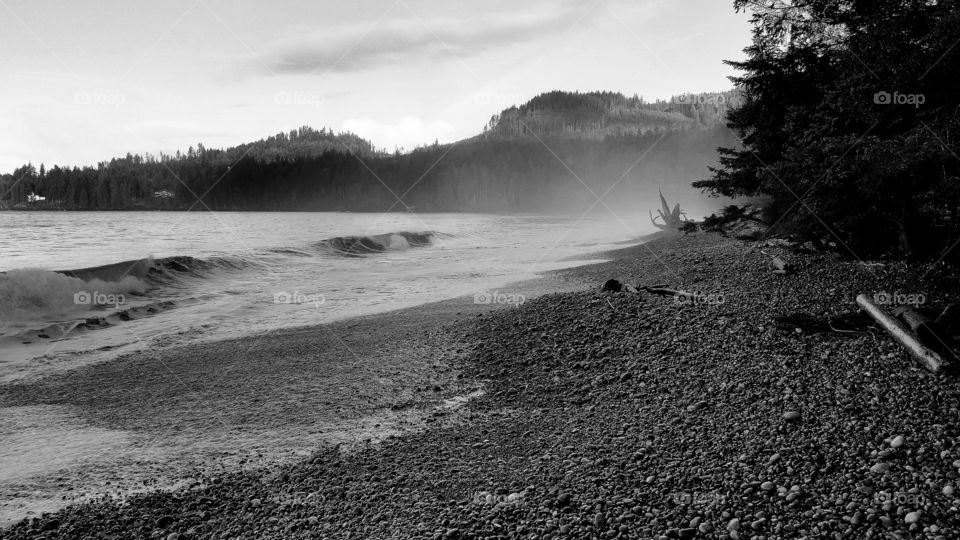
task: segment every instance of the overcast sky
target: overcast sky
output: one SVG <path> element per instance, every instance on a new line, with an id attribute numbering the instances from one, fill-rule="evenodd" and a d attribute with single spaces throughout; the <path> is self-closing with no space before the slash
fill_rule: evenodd
<path id="1" fill-rule="evenodd" d="M 493 114 L 547 90 L 611 90 L 656 99 L 680 93 L 729 89 L 732 70 L 721 60 L 741 58 L 750 37 L 746 14 L 733 12 L 731 0 L 559 0 L 539 1 L 363 0 L 346 2 L 325 0 L 163 0 L 0 0 L 0 173 L 26 162 L 82 166 L 128 152 L 171 152 L 202 142 L 209 147 L 231 146 L 304 125 L 353 131 L 388 149 L 455 140 L 478 133 Z"/>

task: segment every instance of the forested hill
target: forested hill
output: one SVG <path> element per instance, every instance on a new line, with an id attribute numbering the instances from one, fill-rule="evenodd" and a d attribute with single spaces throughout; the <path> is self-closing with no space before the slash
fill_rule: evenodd
<path id="1" fill-rule="evenodd" d="M 422 147 L 408 153 L 386 154 L 355 135 L 305 128 L 225 150 L 198 147 L 176 155 L 129 155 L 83 169 L 26 165 L 0 179 L 1 204 L 7 208 L 64 209 L 187 209 L 199 204 L 214 210 L 334 210 L 379 211 L 391 210 L 512 212 L 581 209 L 609 189 L 608 200 L 640 200 L 651 195 L 658 185 L 674 185 L 688 193 L 691 180 L 703 177 L 716 161 L 716 147 L 736 145 L 731 133 L 716 121 L 731 98 L 697 98 L 688 95 L 653 104 L 611 93 L 582 94 L 550 92 L 498 115 L 481 135 L 452 144 Z M 511 132 L 510 124 L 530 127 Z"/>
<path id="2" fill-rule="evenodd" d="M 315 157 L 331 151 L 353 153 L 360 156 L 369 157 L 378 153 L 370 142 L 352 133 L 335 133 L 331 130 L 322 129 L 318 131 L 307 126 L 286 133 L 281 133 L 255 142 L 243 144 L 227 150 L 227 156 L 236 159 L 245 154 L 262 161 L 290 160 Z"/>
<path id="3" fill-rule="evenodd" d="M 543 135 L 601 138 L 612 135 L 644 133 L 667 128 L 711 127 L 721 124 L 728 110 L 739 105 L 742 100 L 739 90 L 725 92 L 676 95 L 667 100 L 647 102 L 638 96 L 627 97 L 620 93 L 606 92 L 592 92 L 586 93 L 554 91 L 538 95 L 525 104 L 511 107 L 492 117 L 484 130 L 484 137 L 504 136 Z"/>

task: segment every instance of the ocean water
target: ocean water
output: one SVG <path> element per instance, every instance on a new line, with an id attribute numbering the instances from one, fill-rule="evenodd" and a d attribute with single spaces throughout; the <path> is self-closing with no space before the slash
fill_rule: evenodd
<path id="1" fill-rule="evenodd" d="M 591 261 L 567 259 L 610 248 L 651 231 L 640 215 L 626 222 L 614 216 L 575 218 L 462 214 L 127 212 L 0 212 L 0 382 L 51 369 L 61 369 L 138 349 L 159 350 L 198 341 L 236 337 L 386 311 L 464 295 L 474 295 L 480 302 L 517 302 L 522 300 L 503 286 L 546 271 Z"/>

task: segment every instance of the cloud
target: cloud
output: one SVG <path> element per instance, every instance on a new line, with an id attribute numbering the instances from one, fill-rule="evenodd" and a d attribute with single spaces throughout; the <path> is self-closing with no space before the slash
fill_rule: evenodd
<path id="1" fill-rule="evenodd" d="M 445 140 L 454 131 L 454 127 L 445 121 L 434 121 L 427 124 L 417 117 L 406 116 L 397 124 L 382 123 L 369 118 L 353 118 L 343 121 L 343 129 L 356 134 L 371 141 L 378 147 L 384 147 L 390 150 L 396 147 L 411 149 L 417 145 L 424 144 L 437 140 Z"/>
<path id="2" fill-rule="evenodd" d="M 325 29 L 279 43 L 258 57 L 253 68 L 262 71 L 264 65 L 275 74 L 297 74 L 358 71 L 385 65 L 414 60 L 463 59 L 493 48 L 527 42 L 550 35 L 562 33 L 576 23 L 585 13 L 582 8 L 553 6 L 535 10 L 491 13 L 471 18 L 432 17 L 422 18 L 414 14 L 373 23 L 344 25 L 334 30 Z"/>

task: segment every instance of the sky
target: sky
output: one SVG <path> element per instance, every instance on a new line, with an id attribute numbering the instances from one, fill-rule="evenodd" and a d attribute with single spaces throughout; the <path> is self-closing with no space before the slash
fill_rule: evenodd
<path id="1" fill-rule="evenodd" d="M 233 146 L 305 125 L 355 132 L 387 150 L 461 139 L 479 133 L 493 114 L 548 90 L 618 91 L 652 100 L 680 93 L 728 90 L 734 70 L 721 61 L 742 59 L 750 34 L 747 14 L 734 12 L 732 0 L 557 0 L 542 1 L 360 0 L 347 2 L 324 0 L 118 0 L 0 0 L 0 172 L 6 173 L 23 164 L 89 165 L 128 153 L 173 153 L 201 142 L 208 148 Z"/>

